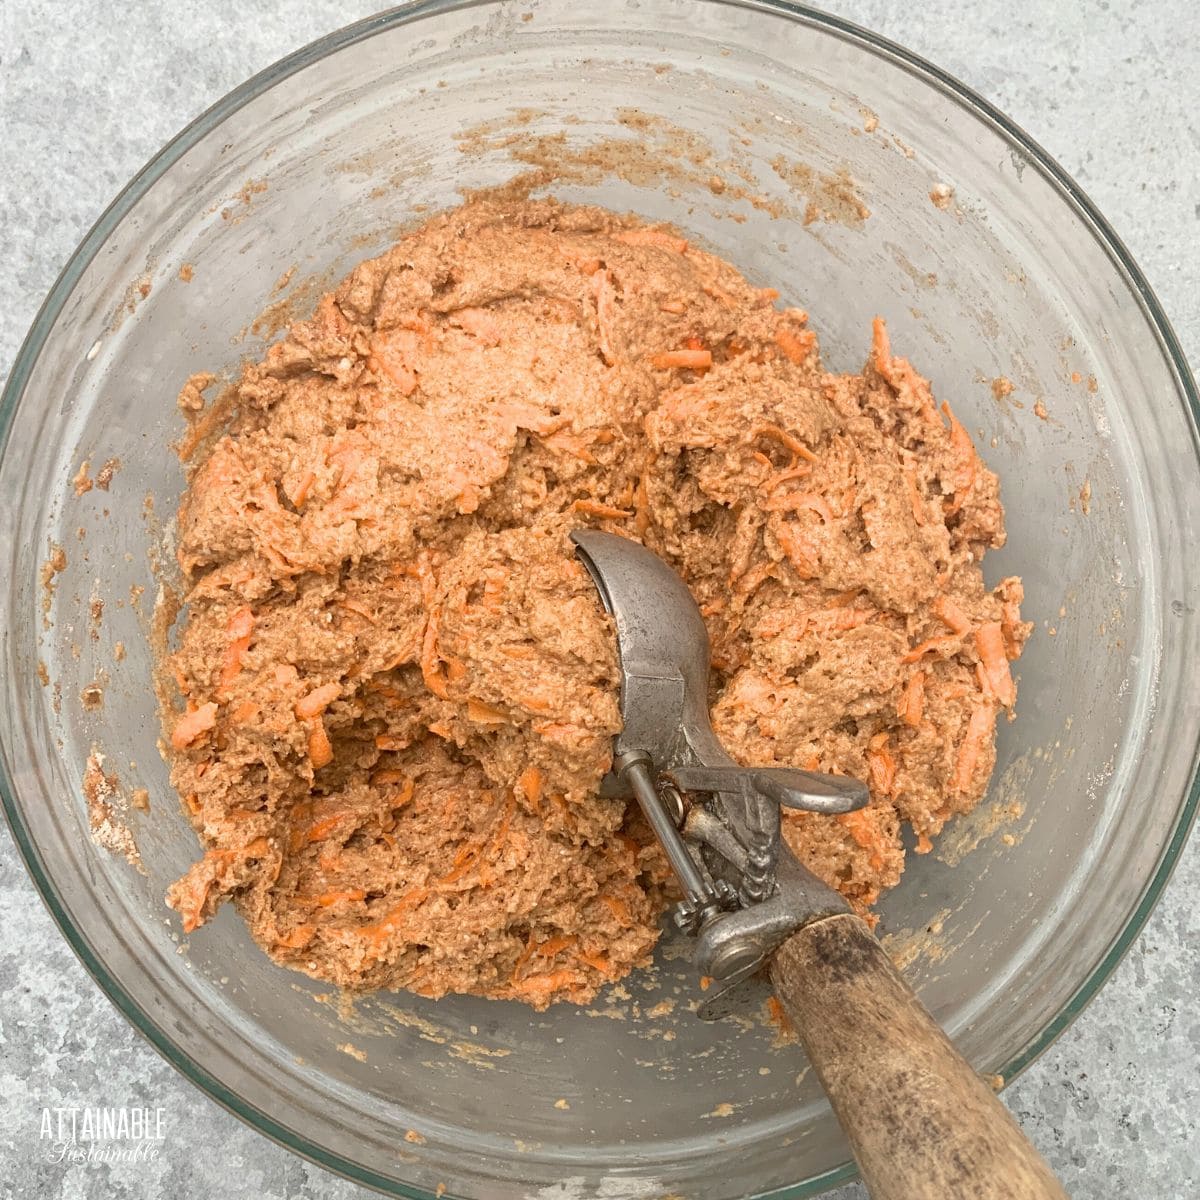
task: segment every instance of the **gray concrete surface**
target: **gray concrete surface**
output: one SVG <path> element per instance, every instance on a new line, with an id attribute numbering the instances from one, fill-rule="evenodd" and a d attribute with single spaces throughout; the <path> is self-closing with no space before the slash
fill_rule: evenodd
<path id="1" fill-rule="evenodd" d="M 74 246 L 110 198 L 163 142 L 220 95 L 288 50 L 372 10 L 365 0 L 244 0 L 237 5 L 181 0 L 30 0 L 0 3 L 0 359 L 5 372 L 43 296 Z M 972 5 L 953 0 L 835 0 L 828 7 L 908 45 L 971 84 L 1032 132 L 1087 189 L 1129 245 L 1170 313 L 1192 362 L 1200 364 L 1200 75 L 1200 47 L 1191 0 L 980 0 Z M 150 1200 L 219 1196 L 227 1200 L 349 1200 L 370 1194 L 302 1161 L 251 1131 L 174 1073 L 128 1026 L 77 963 L 42 908 L 5 832 L 0 837 L 0 1133 L 0 1195 L 45 1200 L 111 1197 Z M 1193 898 L 1200 885 L 1200 847 L 1194 838 L 1167 892 L 1138 942 L 1095 1003 L 1005 1097 L 1078 1200 L 1132 1197 L 1190 1200 L 1200 1194 L 1200 1144 L 1197 1140 L 1200 954 Z M 156 1162 L 116 1167 L 48 1163 L 37 1135 L 44 1106 L 140 1104 L 164 1107 L 168 1132 Z M 836 1192 L 839 1200 L 865 1196 L 858 1186 Z"/>

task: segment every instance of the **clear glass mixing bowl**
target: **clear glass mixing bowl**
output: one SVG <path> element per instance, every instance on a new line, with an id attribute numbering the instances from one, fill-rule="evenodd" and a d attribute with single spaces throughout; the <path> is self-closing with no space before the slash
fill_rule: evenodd
<path id="1" fill-rule="evenodd" d="M 872 315 L 886 314 L 894 341 L 952 402 L 1003 481 L 1011 540 L 986 569 L 1023 574 L 1037 632 L 1021 662 L 1020 719 L 1002 730 L 992 809 L 948 838 L 958 849 L 915 859 L 882 914 L 924 999 L 978 1067 L 1011 1076 L 1044 1048 L 1094 992 L 1144 920 L 1176 856 L 1196 805 L 1199 492 L 1194 387 L 1168 324 L 1135 264 L 1077 187 L 1019 130 L 956 82 L 902 50 L 835 19 L 786 4 L 657 0 L 590 6 L 559 0 L 418 4 L 364 21 L 293 55 L 237 90 L 170 143 L 127 187 L 79 248 L 40 312 L 5 391 L 0 493 L 4 555 L 4 803 L 20 849 L 63 931 L 114 1002 L 192 1081 L 264 1132 L 329 1167 L 396 1194 L 508 1197 L 807 1195 L 848 1177 L 847 1150 L 813 1080 L 766 1022 L 704 1026 L 687 1009 L 695 984 L 677 948 L 588 1011 L 560 1005 L 542 1016 L 512 1004 L 378 996 L 344 1020 L 320 987 L 270 964 L 228 909 L 181 952 L 162 894 L 197 852 L 159 759 L 147 640 L 154 551 L 183 482 L 169 444 L 181 431 L 173 398 L 187 375 L 257 355 L 276 322 L 250 327 L 268 300 L 291 296 L 293 312 L 427 208 L 530 169 L 556 194 L 669 219 L 811 312 L 829 363 L 844 370 L 864 360 Z M 148 786 L 153 807 L 130 815 L 146 874 L 90 840 L 80 776 L 93 745 L 128 789 Z M 111 456 L 123 463 L 110 488 L 76 496 L 70 482 L 84 457 L 96 468 Z M 53 540 L 67 552 L 45 628 L 39 568 Z M 100 678 L 104 707 L 85 712 L 79 691 Z M 92 598 L 106 601 L 98 629 L 88 614 Z"/>

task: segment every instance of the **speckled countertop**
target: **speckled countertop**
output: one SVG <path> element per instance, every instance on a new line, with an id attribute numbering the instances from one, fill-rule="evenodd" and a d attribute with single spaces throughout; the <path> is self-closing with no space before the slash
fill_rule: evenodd
<path id="1" fill-rule="evenodd" d="M 68 255 L 112 196 L 164 141 L 226 91 L 291 49 L 373 10 L 360 0 L 244 0 L 236 6 L 187 0 L 34 0 L 0 5 L 0 370 L 5 373 L 40 302 Z M 1194 364 L 1200 362 L 1200 50 L 1191 0 L 983 0 L 967 6 L 955 0 L 836 0 L 825 7 L 902 42 L 972 85 L 1032 133 L 1089 192 L 1147 273 Z M 6 1197 L 267 1200 L 364 1198 L 371 1194 L 310 1165 L 251 1131 L 178 1076 L 136 1035 L 76 962 L 37 898 L 5 830 L 0 840 L 0 1110 L 0 1194 Z M 1194 897 L 1200 886 L 1200 846 L 1194 838 L 1147 928 L 1097 999 L 1052 1049 L 1003 1095 L 1077 1200 L 1138 1196 L 1190 1200 L 1200 1194 L 1200 1010 L 1200 939 Z M 37 1146 L 42 1109 L 63 1105 L 119 1105 L 147 1095 L 167 1111 L 171 1132 L 155 1162 L 115 1166 L 50 1164 Z M 866 1195 L 853 1185 L 830 1195 L 845 1200 Z"/>

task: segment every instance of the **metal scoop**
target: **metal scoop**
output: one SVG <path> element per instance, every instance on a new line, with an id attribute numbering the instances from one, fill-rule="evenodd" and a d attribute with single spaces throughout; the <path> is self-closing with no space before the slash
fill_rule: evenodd
<path id="1" fill-rule="evenodd" d="M 759 970 L 771 952 L 802 922 L 818 915 L 850 911 L 844 900 L 799 864 L 780 836 L 780 807 L 830 814 L 849 812 L 868 803 L 868 787 L 851 778 L 782 767 L 743 768 L 727 753 L 712 729 L 708 710 L 709 640 L 703 619 L 688 588 L 658 555 L 627 538 L 586 529 L 571 536 L 615 623 L 622 674 L 621 709 L 624 727 L 615 740 L 613 770 L 601 786 L 606 795 L 633 795 L 659 839 L 685 894 L 673 913 L 678 927 L 699 937 L 694 961 L 702 974 L 713 980 L 698 1015 L 713 1020 L 733 1010 L 742 998 L 736 986 Z"/>
<path id="2" fill-rule="evenodd" d="M 616 625 L 622 680 L 620 704 L 624 727 L 615 740 L 613 768 L 601 787 L 609 795 L 634 795 L 662 845 L 685 895 L 673 912 L 679 928 L 696 936 L 695 965 L 712 981 L 697 1014 L 712 1021 L 741 1006 L 751 977 L 765 967 L 842 1124 L 874 1200 L 1067 1200 L 1064 1192 L 997 1097 L 961 1056 L 917 999 L 869 929 L 840 896 L 800 864 L 781 837 L 781 807 L 826 814 L 847 813 L 868 803 L 868 788 L 854 779 L 787 768 L 740 766 L 728 755 L 711 727 L 708 710 L 709 641 L 702 617 L 686 585 L 658 556 L 629 538 L 584 529 L 570 535 Z"/>

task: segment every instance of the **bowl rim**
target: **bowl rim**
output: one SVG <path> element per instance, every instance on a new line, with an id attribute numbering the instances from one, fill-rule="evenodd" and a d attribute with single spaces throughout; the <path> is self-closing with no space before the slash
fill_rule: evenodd
<path id="1" fill-rule="evenodd" d="M 322 58 L 380 34 L 427 17 L 465 9 L 497 7 L 507 0 L 414 0 L 344 26 L 284 56 L 224 95 L 171 138 L 125 185 L 91 227 L 55 280 L 19 349 L 0 399 L 0 457 L 5 451 L 18 405 L 47 339 L 78 282 L 114 230 L 159 179 L 197 143 L 245 105 Z M 949 97 L 1003 139 L 1035 169 L 1091 232 L 1133 294 L 1173 376 L 1196 438 L 1200 425 L 1200 393 L 1169 319 L 1131 253 L 1082 188 L 1041 145 L 988 100 L 947 72 L 895 42 L 844 18 L 787 0 L 693 0 L 723 7 L 765 10 L 839 38 L 895 65 Z M 230 1090 L 187 1053 L 139 1007 L 105 965 L 63 907 L 23 819 L 6 753 L 0 753 L 0 801 L 16 846 L 41 897 L 61 933 L 103 993 L 164 1058 L 210 1098 L 263 1135 L 328 1170 L 383 1193 L 415 1200 L 436 1200 L 433 1192 L 388 1179 L 299 1135 Z M 1183 796 L 1171 835 L 1138 902 L 1117 937 L 1069 1001 L 998 1073 L 1006 1084 L 1023 1071 L 1059 1037 L 1098 992 L 1139 935 L 1171 875 L 1200 808 L 1200 762 L 1194 750 L 1192 780 Z M 800 1200 L 854 1179 L 859 1172 L 851 1161 L 806 1180 L 761 1194 L 755 1200 Z"/>

